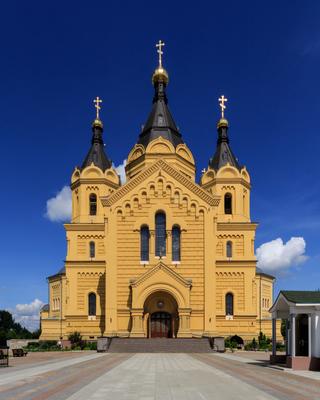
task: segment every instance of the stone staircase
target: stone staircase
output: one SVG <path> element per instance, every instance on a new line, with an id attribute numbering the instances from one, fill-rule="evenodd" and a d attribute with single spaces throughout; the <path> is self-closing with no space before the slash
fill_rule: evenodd
<path id="1" fill-rule="evenodd" d="M 108 351 L 111 353 L 207 353 L 212 352 L 208 338 L 192 339 L 182 339 L 156 338 L 152 339 L 142 338 L 112 338 Z"/>

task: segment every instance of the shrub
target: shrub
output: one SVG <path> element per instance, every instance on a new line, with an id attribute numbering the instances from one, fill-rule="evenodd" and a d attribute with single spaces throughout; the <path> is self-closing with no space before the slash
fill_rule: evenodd
<path id="1" fill-rule="evenodd" d="M 56 350 L 58 349 L 57 342 L 58 341 L 52 340 L 45 340 L 43 341 L 39 341 L 39 347 L 38 347 L 40 351 L 49 351 Z"/>
<path id="2" fill-rule="evenodd" d="M 97 342 L 86 342 L 85 345 L 84 350 L 97 350 Z"/>
<path id="3" fill-rule="evenodd" d="M 279 351 L 285 351 L 286 346 L 284 344 L 280 343 L 276 343 L 276 350 Z"/>
<path id="4" fill-rule="evenodd" d="M 266 337 L 266 335 L 262 332 L 260 332 L 258 338 L 259 349 L 262 350 L 270 350 L 271 347 L 272 349 L 271 340 L 271 339 Z"/>
<path id="5" fill-rule="evenodd" d="M 72 343 L 70 344 L 75 344 L 75 345 L 81 342 L 82 340 L 82 336 L 80 332 L 76 331 L 75 331 L 69 335 L 68 338 L 68 340 Z"/>
<path id="6" fill-rule="evenodd" d="M 27 350 L 34 351 L 39 350 L 40 344 L 39 342 L 28 342 L 27 346 L 25 347 Z"/>
<path id="7" fill-rule="evenodd" d="M 230 337 L 229 337 L 225 339 L 225 346 L 226 348 L 230 348 L 233 352 L 235 348 L 237 348 L 238 345 L 237 342 Z"/>
<path id="8" fill-rule="evenodd" d="M 71 348 L 75 350 L 81 350 L 85 347 L 85 343 L 82 339 L 82 336 L 80 332 L 75 331 L 68 336 L 68 339 L 71 343 Z"/>

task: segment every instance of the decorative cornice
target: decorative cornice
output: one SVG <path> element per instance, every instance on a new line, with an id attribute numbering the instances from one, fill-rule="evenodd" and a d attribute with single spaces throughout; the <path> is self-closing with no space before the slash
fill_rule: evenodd
<path id="1" fill-rule="evenodd" d="M 185 287 L 190 288 L 192 285 L 192 281 L 184 278 L 179 274 L 174 271 L 162 262 L 160 261 L 158 264 L 142 275 L 138 278 L 137 279 L 133 279 L 129 282 L 131 287 L 136 287 L 140 285 L 140 284 L 144 282 L 157 272 L 160 270 L 162 270 Z"/>
<path id="2" fill-rule="evenodd" d="M 68 268 L 90 268 L 97 267 L 104 268 L 104 270 L 106 266 L 106 262 L 102 260 L 66 260 L 65 262 L 65 266 Z"/>
<path id="3" fill-rule="evenodd" d="M 258 228 L 258 223 L 250 222 L 218 222 L 217 225 L 217 231 L 254 231 Z"/>
<path id="4" fill-rule="evenodd" d="M 105 224 L 101 223 L 66 223 L 68 224 L 64 224 L 66 231 L 104 231 L 105 229 Z"/>
<path id="5" fill-rule="evenodd" d="M 256 268 L 256 264 L 258 262 L 254 259 L 247 260 L 249 259 L 241 260 L 235 260 L 231 259 L 230 261 L 228 260 L 221 260 L 217 259 L 216 262 L 216 268 L 223 268 L 227 267 L 234 268 L 240 267 L 251 268 Z"/>
<path id="6" fill-rule="evenodd" d="M 241 177 L 223 178 L 218 177 L 211 180 L 202 185 L 205 188 L 209 188 L 215 185 L 220 184 L 240 184 L 244 186 L 250 190 L 251 188 L 251 184 L 247 182 L 244 178 Z"/>
<path id="7" fill-rule="evenodd" d="M 82 184 L 104 184 L 109 186 L 115 189 L 119 188 L 119 185 L 113 182 L 106 178 L 98 177 L 100 178 L 80 178 L 78 179 L 70 185 L 71 189 L 73 190 L 78 187 Z"/>
<path id="8" fill-rule="evenodd" d="M 220 201 L 220 196 L 212 195 L 198 185 L 194 183 L 174 168 L 164 161 L 165 160 L 160 159 L 153 164 L 148 168 L 137 176 L 133 178 L 126 184 L 114 193 L 109 196 L 105 197 L 100 197 L 103 206 L 111 206 L 132 190 L 138 185 L 142 183 L 149 177 L 157 171 L 159 170 L 163 170 L 199 197 L 209 205 L 212 206 L 218 206 Z"/>

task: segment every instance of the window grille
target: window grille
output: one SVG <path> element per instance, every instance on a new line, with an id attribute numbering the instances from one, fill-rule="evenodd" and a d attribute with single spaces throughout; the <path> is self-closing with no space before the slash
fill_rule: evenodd
<path id="1" fill-rule="evenodd" d="M 232 214 L 232 195 L 230 193 L 226 193 L 224 197 L 224 208 L 225 214 Z"/>
<path id="2" fill-rule="evenodd" d="M 231 293 L 227 293 L 226 296 L 226 315 L 233 315 L 233 294 Z"/>
<path id="3" fill-rule="evenodd" d="M 97 198 L 96 194 L 92 193 L 91 195 L 90 193 L 89 199 L 90 207 L 89 211 L 90 215 L 96 215 L 97 213 Z"/>
<path id="4" fill-rule="evenodd" d="M 140 257 L 141 261 L 149 261 L 149 239 L 150 235 L 149 234 L 149 230 L 148 226 L 142 226 L 140 230 Z"/>
<path id="5" fill-rule="evenodd" d="M 158 212 L 155 217 L 155 223 L 156 227 L 155 232 L 155 255 L 161 257 L 162 257 L 166 255 L 166 217 L 165 213 L 161 212 Z"/>
<path id="6" fill-rule="evenodd" d="M 172 261 L 180 261 L 181 257 L 181 231 L 179 226 L 174 226 L 172 229 Z"/>
<path id="7" fill-rule="evenodd" d="M 96 294 L 94 293 L 90 293 L 88 297 L 88 315 L 91 316 L 95 316 L 96 314 Z"/>
<path id="8" fill-rule="evenodd" d="M 90 254 L 90 258 L 95 258 L 95 242 L 93 242 L 91 241 L 89 245 Z"/>

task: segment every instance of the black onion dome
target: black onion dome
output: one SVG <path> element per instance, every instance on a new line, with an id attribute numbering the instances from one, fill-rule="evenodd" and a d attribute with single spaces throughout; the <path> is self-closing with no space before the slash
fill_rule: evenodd
<path id="1" fill-rule="evenodd" d="M 221 119 L 218 125 L 218 137 L 216 150 L 214 155 L 209 162 L 209 166 L 213 169 L 217 171 L 222 167 L 228 164 L 228 163 L 239 170 L 242 169 L 237 159 L 233 153 L 229 144 L 228 129 L 228 123 L 226 119 Z"/>
<path id="2" fill-rule="evenodd" d="M 168 107 L 168 100 L 166 94 L 166 85 L 168 81 L 160 74 L 157 75 L 155 80 L 154 73 L 153 80 L 155 91 L 153 100 L 153 104 L 151 112 L 139 136 L 138 143 L 143 145 L 146 148 L 149 143 L 160 136 L 170 141 L 175 148 L 179 144 L 184 143 L 181 135 L 175 123 Z"/>
<path id="3" fill-rule="evenodd" d="M 81 170 L 89 166 L 93 163 L 96 167 L 100 168 L 103 172 L 107 169 L 111 168 L 113 162 L 109 159 L 104 150 L 104 145 L 102 133 L 103 133 L 103 126 L 101 120 L 95 120 L 92 126 L 92 133 L 93 131 L 91 143 L 92 145 L 86 157 L 81 166 Z"/>

